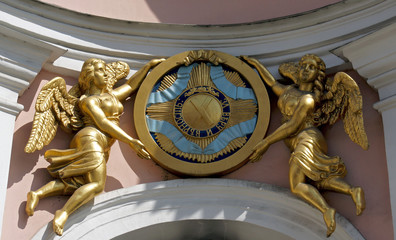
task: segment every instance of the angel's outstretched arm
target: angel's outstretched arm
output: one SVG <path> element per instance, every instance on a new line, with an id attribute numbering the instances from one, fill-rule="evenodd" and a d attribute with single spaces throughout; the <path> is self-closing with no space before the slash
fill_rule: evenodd
<path id="1" fill-rule="evenodd" d="M 112 137 L 116 139 L 124 142 L 130 145 L 137 153 L 139 157 L 148 159 L 150 158 L 149 154 L 145 150 L 143 144 L 138 140 L 131 137 L 122 129 L 116 124 L 106 118 L 105 114 L 101 108 L 99 101 L 100 101 L 97 97 L 93 96 L 85 99 L 81 102 L 80 106 L 83 113 L 88 115 L 95 123 L 95 124 L 99 129 Z"/>
<path id="2" fill-rule="evenodd" d="M 279 96 L 283 93 L 287 86 L 281 84 L 277 81 L 275 79 L 269 71 L 256 59 L 245 56 L 240 57 L 251 65 L 256 68 L 261 77 L 270 88 L 271 86 L 272 91 L 278 96 Z"/>
<path id="3" fill-rule="evenodd" d="M 160 63 L 164 61 L 166 59 L 153 59 L 145 65 L 130 77 L 125 84 L 113 90 L 113 94 L 121 101 L 123 101 L 124 100 L 138 89 L 148 73 L 150 69 L 156 66 Z"/>

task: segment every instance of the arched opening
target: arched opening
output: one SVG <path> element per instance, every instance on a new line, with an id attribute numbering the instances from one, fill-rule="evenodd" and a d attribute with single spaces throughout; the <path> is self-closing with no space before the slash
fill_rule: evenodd
<path id="1" fill-rule="evenodd" d="M 131 239 L 147 240 L 156 239 L 166 240 L 189 239 L 225 239 L 229 240 L 244 239 L 260 239 L 264 236 L 272 236 L 267 239 L 323 239 L 326 234 L 326 228 L 321 213 L 311 206 L 293 196 L 287 189 L 260 183 L 226 179 L 184 179 L 156 183 L 142 184 L 129 188 L 121 189 L 100 195 L 91 202 L 72 214 L 65 227 L 65 232 L 61 238 L 55 235 L 52 230 L 52 223 L 41 229 L 33 239 Z M 342 216 L 337 215 L 337 228 L 331 239 L 363 239 L 359 232 Z"/>
<path id="2" fill-rule="evenodd" d="M 157 224 L 123 234 L 112 239 L 115 240 L 127 240 L 131 239 L 148 240 L 214 240 L 224 239 L 229 240 L 242 240 L 246 239 L 253 240 L 272 239 L 283 240 L 292 240 L 293 238 L 276 231 L 263 227 L 248 223 L 228 220 L 185 220 L 181 221 Z"/>

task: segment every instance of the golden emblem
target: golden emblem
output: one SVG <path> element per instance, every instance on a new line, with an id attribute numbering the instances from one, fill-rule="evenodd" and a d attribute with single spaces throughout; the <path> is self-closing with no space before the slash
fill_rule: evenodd
<path id="1" fill-rule="evenodd" d="M 182 53 L 169 58 L 152 71 L 143 83 L 137 95 L 135 106 L 135 121 L 138 135 L 153 159 L 166 169 L 182 175 L 205 176 L 216 174 L 223 174 L 233 170 L 245 163 L 252 149 L 265 134 L 269 120 L 269 102 L 266 90 L 262 82 L 255 72 L 246 64 L 237 58 L 217 51 L 197 50 Z"/>

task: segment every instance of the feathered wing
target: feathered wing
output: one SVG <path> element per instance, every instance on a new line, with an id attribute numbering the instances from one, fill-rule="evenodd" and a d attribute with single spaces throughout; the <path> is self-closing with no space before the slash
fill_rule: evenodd
<path id="1" fill-rule="evenodd" d="M 352 141 L 360 145 L 363 149 L 367 150 L 369 146 L 367 136 L 364 128 L 362 106 L 362 97 L 358 86 L 354 80 L 347 74 L 343 72 L 339 72 L 334 77 L 334 79 L 327 80 L 325 87 L 326 91 L 322 97 L 321 106 L 316 111 L 314 115 L 314 120 L 317 126 L 325 124 L 333 124 L 342 117 L 344 125 L 344 129 Z"/>
<path id="2" fill-rule="evenodd" d="M 59 122 L 66 131 L 75 131 L 81 128 L 83 125 L 82 119 L 79 114 L 78 103 L 78 98 L 71 95 L 67 92 L 65 81 L 62 77 L 56 77 L 46 84 L 41 89 L 36 101 L 35 110 L 36 110 L 33 122 L 32 130 L 27 144 L 25 147 L 25 152 L 30 153 L 41 149 L 52 141 L 56 133 Z"/>
<path id="3" fill-rule="evenodd" d="M 298 79 L 299 63 L 289 62 L 287 63 L 283 63 L 279 66 L 278 70 L 279 72 L 283 77 L 291 79 L 294 83 L 298 83 Z"/>
<path id="4" fill-rule="evenodd" d="M 129 73 L 130 69 L 129 65 L 127 63 L 120 61 L 116 61 L 118 62 L 114 62 L 106 64 L 106 70 L 105 68 L 106 74 L 105 80 L 106 82 L 106 87 L 108 91 L 110 91 L 118 80 L 119 80 L 126 77 Z"/>

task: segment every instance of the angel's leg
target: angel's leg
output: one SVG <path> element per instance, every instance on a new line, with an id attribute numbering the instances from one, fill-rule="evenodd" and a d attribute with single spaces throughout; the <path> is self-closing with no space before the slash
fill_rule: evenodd
<path id="1" fill-rule="evenodd" d="M 321 211 L 325 222 L 327 227 L 327 236 L 329 237 L 334 231 L 336 227 L 335 216 L 335 210 L 329 206 L 318 190 L 313 186 L 309 184 L 305 183 L 306 177 L 297 164 L 292 161 L 290 164 L 289 178 L 291 191 L 295 194 Z"/>
<path id="2" fill-rule="evenodd" d="M 68 200 L 62 209 L 56 211 L 53 223 L 53 229 L 58 235 L 62 235 L 64 226 L 70 214 L 89 201 L 94 198 L 97 194 L 101 193 L 104 189 L 106 178 L 106 164 L 104 163 L 94 170 L 88 173 L 84 177 L 88 183 L 78 188 L 72 195 Z"/>
<path id="3" fill-rule="evenodd" d="M 63 194 L 65 187 L 64 183 L 58 179 L 50 182 L 35 191 L 31 191 L 27 194 L 26 213 L 30 216 L 34 215 L 34 210 L 36 207 L 40 199 L 51 196 L 63 195 Z"/>
<path id="4" fill-rule="evenodd" d="M 362 188 L 360 187 L 353 187 L 351 186 L 347 183 L 340 177 L 334 177 L 326 180 L 322 186 L 323 189 L 335 191 L 337 192 L 346 194 L 351 196 L 356 206 L 356 214 L 359 215 L 362 213 L 365 208 L 365 201 L 364 192 Z"/>

